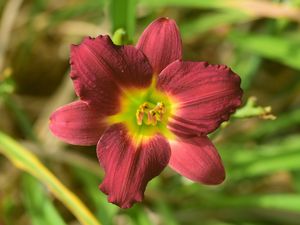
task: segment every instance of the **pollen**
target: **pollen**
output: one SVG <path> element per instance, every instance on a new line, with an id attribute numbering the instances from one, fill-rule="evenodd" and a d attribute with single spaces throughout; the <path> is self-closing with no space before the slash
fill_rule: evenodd
<path id="1" fill-rule="evenodd" d="M 144 122 L 144 124 L 149 125 L 156 126 L 158 122 L 161 122 L 166 111 L 165 106 L 162 102 L 158 102 L 156 105 L 149 102 L 145 102 L 139 106 L 136 112 L 136 120 L 138 125 L 141 126 Z"/>

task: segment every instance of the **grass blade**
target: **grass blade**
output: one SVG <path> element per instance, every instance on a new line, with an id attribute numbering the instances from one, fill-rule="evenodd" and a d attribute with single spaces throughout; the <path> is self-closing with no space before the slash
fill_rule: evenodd
<path id="1" fill-rule="evenodd" d="M 56 209 L 48 195 L 47 196 L 46 191 L 40 183 L 33 177 L 25 173 L 22 177 L 22 181 L 23 199 L 28 213 L 31 219 L 32 225 L 41 225 L 39 224 L 48 225 L 66 225 L 61 216 Z"/>
<path id="2" fill-rule="evenodd" d="M 129 43 L 133 41 L 132 40 L 135 30 L 136 20 L 136 4 L 137 0 L 111 0 L 110 3 L 110 13 L 112 24 L 112 33 L 119 29 L 124 29 L 128 36 Z"/>
<path id="3" fill-rule="evenodd" d="M 47 186 L 47 187 L 53 194 L 57 198 L 66 206 L 83 225 L 101 225 L 84 204 L 81 201 L 81 200 L 62 184 L 36 157 L 25 148 L 19 144 L 13 139 L 2 132 L 0 132 L 0 152 L 8 158 L 18 168 L 27 172 L 35 177 L 40 181 Z"/>
<path id="4" fill-rule="evenodd" d="M 255 195 L 241 196 L 233 197 L 235 196 L 227 197 L 218 196 L 218 198 L 210 199 L 209 201 L 209 205 L 214 208 L 224 208 L 222 207 L 229 208 L 254 208 L 271 209 L 288 210 L 286 211 L 299 212 L 300 210 L 300 195 L 294 194 L 278 194 L 274 195 L 268 194 L 270 195 Z"/>
<path id="5" fill-rule="evenodd" d="M 299 65 L 300 57 L 300 51 L 298 47 L 300 43 L 299 40 L 293 40 L 292 38 L 279 36 L 281 37 L 264 34 L 244 34 L 236 32 L 232 34 L 230 39 L 234 45 L 241 49 L 248 51 L 263 57 L 271 59 L 284 64 L 298 70 L 300 69 L 300 63 Z"/>

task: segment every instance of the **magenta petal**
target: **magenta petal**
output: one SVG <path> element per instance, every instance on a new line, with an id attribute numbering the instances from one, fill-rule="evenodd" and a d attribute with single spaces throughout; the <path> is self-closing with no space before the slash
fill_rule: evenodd
<path id="1" fill-rule="evenodd" d="M 106 126 L 102 121 L 101 113 L 97 110 L 92 108 L 82 101 L 76 101 L 69 104 L 59 108 L 51 115 L 50 119 L 50 123 L 49 127 L 53 134 L 62 140 L 70 144 L 79 145 L 93 145 L 97 144 Z"/>
<path id="2" fill-rule="evenodd" d="M 205 62 L 188 62 L 176 61 L 163 70 L 159 76 L 157 85 L 158 89 L 167 92 L 169 95 L 174 97 L 178 102 L 177 111 L 171 117 L 168 128 L 178 135 L 183 136 L 193 136 L 201 134 L 205 135 L 213 131 L 224 121 L 229 119 L 230 114 L 232 114 L 241 103 L 242 93 L 240 86 L 240 78 L 226 66 L 222 65 L 210 65 Z"/>
<path id="3" fill-rule="evenodd" d="M 137 44 L 137 48 L 141 49 L 148 58 L 153 68 L 155 73 L 158 74 L 168 65 L 174 61 L 182 58 L 182 45 L 179 31 L 175 21 L 171 19 L 165 18 L 159 18 L 153 22 L 145 29 L 140 38 Z"/>
<path id="4" fill-rule="evenodd" d="M 151 84 L 152 76 L 152 68 L 144 54 L 139 50 L 132 46 L 117 46 L 113 44 L 109 36 L 100 36 L 96 38 L 85 38 L 81 44 L 77 46 L 73 45 L 71 49 L 71 73 L 70 75 L 73 80 L 76 93 L 81 99 L 89 103 L 92 103 L 105 110 L 109 115 L 117 112 L 119 108 L 118 102 L 121 89 L 124 87 L 134 87 L 138 88 L 142 87 L 146 87 Z"/>
<path id="5" fill-rule="evenodd" d="M 169 164 L 169 166 L 180 174 L 194 181 L 200 182 L 206 184 L 219 184 L 223 182 L 225 178 L 225 173 L 223 165 L 220 157 L 214 146 L 208 138 L 204 136 L 202 136 L 192 138 L 180 140 L 181 141 L 170 141 L 171 149 L 171 158 Z"/>
<path id="6" fill-rule="evenodd" d="M 154 177 L 160 174 L 161 172 L 169 162 L 170 154 L 170 147 L 167 141 L 160 135 L 156 135 L 148 139 L 143 140 L 137 147 L 133 142 L 137 141 L 130 137 L 125 127 L 121 124 L 116 124 L 112 126 L 104 133 L 97 146 L 97 153 L 100 164 L 105 169 L 105 177 L 100 187 L 101 190 L 108 195 L 108 200 L 113 203 L 123 208 L 127 208 L 131 207 L 133 203 L 142 201 L 147 183 Z"/>

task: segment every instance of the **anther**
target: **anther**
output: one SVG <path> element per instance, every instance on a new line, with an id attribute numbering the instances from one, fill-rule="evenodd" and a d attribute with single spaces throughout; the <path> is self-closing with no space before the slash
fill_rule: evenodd
<path id="1" fill-rule="evenodd" d="M 146 125 L 149 125 L 156 126 L 158 121 L 162 121 L 163 117 L 163 114 L 166 112 L 165 107 L 163 103 L 159 102 L 151 109 L 151 105 L 153 105 L 153 104 L 146 102 L 139 106 L 139 107 L 136 113 L 137 124 L 140 125 L 142 125 L 144 116 L 146 115 L 147 116 L 147 120 L 145 122 Z"/>

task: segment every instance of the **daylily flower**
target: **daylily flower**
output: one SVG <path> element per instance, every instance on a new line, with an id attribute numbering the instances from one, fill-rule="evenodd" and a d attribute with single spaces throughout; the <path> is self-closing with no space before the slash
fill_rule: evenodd
<path id="1" fill-rule="evenodd" d="M 205 62 L 198 62 L 182 61 L 182 48 L 180 35 L 175 21 L 167 18 L 159 18 L 150 24 L 142 34 L 136 46 L 117 46 L 113 44 L 109 36 L 99 36 L 95 38 L 85 38 L 80 45 L 73 45 L 71 49 L 71 71 L 70 75 L 73 80 L 75 91 L 80 100 L 73 102 L 58 109 L 53 113 L 50 119 L 50 130 L 59 138 L 71 144 L 80 145 L 97 145 L 97 154 L 99 161 L 105 172 L 105 176 L 100 188 L 108 197 L 108 201 L 118 205 L 123 208 L 131 207 L 133 203 L 142 201 L 147 183 L 153 178 L 161 173 L 167 165 L 180 174 L 194 181 L 206 184 L 219 184 L 224 180 L 225 176 L 224 168 L 219 155 L 214 146 L 207 136 L 232 114 L 241 103 L 242 91 L 240 87 L 240 78 L 231 69 L 224 65 L 211 65 Z"/>

